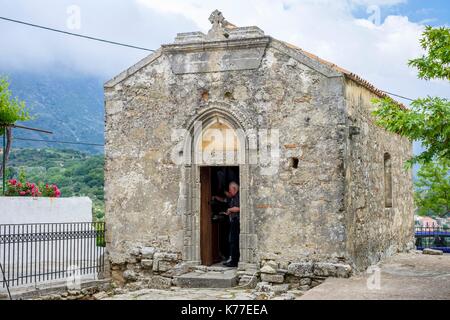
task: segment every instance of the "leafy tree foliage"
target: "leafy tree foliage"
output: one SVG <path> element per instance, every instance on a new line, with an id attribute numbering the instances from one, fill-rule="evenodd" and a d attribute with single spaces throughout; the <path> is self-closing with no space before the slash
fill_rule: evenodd
<path id="1" fill-rule="evenodd" d="M 415 141 L 420 141 L 425 149 L 421 154 L 412 158 L 410 163 L 429 163 L 436 160 L 450 159 L 450 100 L 438 97 L 428 97 L 412 101 L 410 109 L 400 108 L 396 102 L 389 98 L 373 101 L 378 107 L 373 113 L 376 119 L 376 123 L 389 131 L 399 134 Z M 419 73 L 419 78 L 428 79 L 439 79 L 450 80 L 450 29 L 446 27 L 440 28 L 427 27 L 421 40 L 422 47 L 426 50 L 426 54 L 420 58 L 411 60 L 408 64 L 417 68 Z"/>
<path id="2" fill-rule="evenodd" d="M 450 80 L 450 29 L 446 27 L 438 28 L 433 28 L 428 26 L 425 31 L 421 40 L 421 46 L 428 53 L 419 58 L 410 61 L 408 65 L 415 67 L 419 70 L 419 78 L 428 80 L 433 79 L 439 79 Z"/>
<path id="3" fill-rule="evenodd" d="M 445 159 L 438 162 L 433 162 L 424 164 L 419 171 L 416 183 L 416 192 L 415 197 L 416 203 L 419 209 L 418 212 L 421 215 L 444 216 L 450 212 L 450 161 Z"/>
<path id="4" fill-rule="evenodd" d="M 386 98 L 377 102 L 379 108 L 374 112 L 377 118 L 377 123 L 389 131 L 402 135 L 414 141 L 420 141 L 425 150 L 422 153 L 412 158 L 410 163 L 428 163 L 433 161 L 433 159 L 450 159 L 450 101 L 439 97 L 429 97 L 422 99 L 418 99 L 412 102 L 410 109 L 400 109 L 391 98 Z"/>
<path id="5" fill-rule="evenodd" d="M 392 132 L 399 134 L 415 141 L 419 141 L 425 149 L 422 153 L 412 158 L 409 164 L 417 163 L 421 164 L 418 174 L 418 178 L 415 184 L 416 188 L 415 199 L 419 214 L 443 216 L 449 213 L 450 199 L 450 138 L 450 101 L 444 98 L 436 97 L 429 97 L 412 101 L 410 109 L 400 108 L 398 104 L 389 98 L 373 101 L 379 106 L 374 112 L 377 124 Z M 409 61 L 409 65 L 418 69 L 418 77 L 427 80 L 438 79 L 450 81 L 450 29 L 446 27 L 438 28 L 427 27 L 421 40 L 421 45 L 426 52 L 422 57 Z"/>
<path id="6" fill-rule="evenodd" d="M 9 84 L 6 78 L 0 76 L 0 136 L 6 135 L 6 143 L 5 150 L 1 150 L 5 155 L 5 160 L 8 161 L 12 143 L 12 130 L 11 125 L 18 121 L 26 121 L 31 119 L 27 109 L 24 102 L 19 100 L 18 98 L 13 98 L 10 90 L 9 89 Z M 0 175 L 4 174 L 3 173 L 3 166 L 0 166 Z"/>
<path id="7" fill-rule="evenodd" d="M 17 97 L 13 98 L 10 90 L 9 89 L 9 84 L 6 78 L 0 78 L 0 125 L 9 125 L 13 124 L 18 121 L 23 121 L 30 120 L 31 118 L 27 109 L 24 102 L 19 100 Z"/>

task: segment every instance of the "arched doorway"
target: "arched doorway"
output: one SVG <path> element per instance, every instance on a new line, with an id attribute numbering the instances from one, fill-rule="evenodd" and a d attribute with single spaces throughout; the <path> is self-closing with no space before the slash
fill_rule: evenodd
<path id="1" fill-rule="evenodd" d="M 239 229 L 235 224 L 236 218 L 231 224 L 229 217 L 223 213 L 227 211 L 230 198 L 228 187 L 232 183 L 239 186 L 239 166 L 240 162 L 241 140 L 245 142 L 241 131 L 236 130 L 227 120 L 217 116 L 212 116 L 205 127 L 203 123 L 197 133 L 201 133 L 194 138 L 194 163 L 199 166 L 200 172 L 200 258 L 202 265 L 210 265 L 228 260 L 231 255 L 231 246 L 236 247 L 239 237 Z M 233 228 L 233 242 L 230 244 L 230 232 Z M 239 195 L 234 197 L 237 199 Z"/>
<path id="2" fill-rule="evenodd" d="M 224 108 L 214 107 L 205 109 L 202 113 L 193 119 L 187 126 L 190 137 L 186 140 L 183 152 L 191 157 L 190 163 L 183 166 L 181 174 L 179 208 L 183 217 L 183 234 L 184 242 L 183 259 L 193 264 L 203 264 L 208 265 L 217 261 L 218 255 L 214 248 L 207 248 L 207 244 L 213 242 L 216 235 L 211 222 L 211 203 L 212 193 L 217 192 L 217 188 L 213 187 L 213 179 L 219 170 L 226 169 L 237 175 L 240 197 L 240 264 L 254 264 L 254 251 L 256 244 L 256 236 L 254 232 L 252 217 L 252 210 L 250 210 L 248 192 L 249 171 L 248 158 L 248 140 L 245 134 L 245 130 L 239 121 Z"/>

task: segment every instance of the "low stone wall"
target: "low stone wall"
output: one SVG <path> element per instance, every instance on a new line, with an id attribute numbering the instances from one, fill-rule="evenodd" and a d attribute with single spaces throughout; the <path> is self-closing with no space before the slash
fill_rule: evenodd
<path id="1" fill-rule="evenodd" d="M 11 295 L 12 300 L 97 300 L 113 294 L 114 289 L 109 279 L 104 279 L 100 280 L 83 281 L 78 289 L 74 289 L 68 288 L 66 283 L 41 284 L 37 284 L 34 286 L 19 288 L 12 288 Z M 0 300 L 9 300 L 9 297 L 6 291 L 0 291 Z"/>
<path id="2" fill-rule="evenodd" d="M 267 290 L 267 286 L 275 286 L 284 284 L 288 285 L 288 289 L 297 289 L 303 291 L 308 290 L 320 284 L 328 277 L 334 277 L 347 278 L 351 276 L 352 272 L 352 267 L 348 264 L 335 261 L 328 262 L 320 261 L 305 261 L 286 263 L 279 263 L 274 260 L 263 260 L 260 268 L 256 274 L 258 276 L 255 281 L 255 276 L 251 270 L 237 271 L 240 278 L 239 284 L 242 285 L 248 284 L 252 287 L 260 287 L 263 291 Z"/>
<path id="3" fill-rule="evenodd" d="M 253 269 L 238 269 L 237 274 L 239 278 L 239 286 L 267 291 L 275 290 L 280 285 L 285 285 L 285 289 L 305 291 L 320 284 L 328 277 L 336 277 L 347 278 L 352 275 L 353 269 L 346 261 L 342 261 L 337 258 L 326 261 L 318 260 L 319 261 L 309 260 L 290 262 L 281 262 L 266 257 L 260 261 L 260 267 Z M 190 264 L 182 261 L 181 253 L 175 252 L 161 251 L 154 247 L 139 246 L 131 250 L 127 258 L 122 263 L 111 263 L 111 278 L 115 284 L 128 290 L 138 290 L 142 288 L 168 289 L 172 286 L 177 286 L 177 277 L 194 270 L 203 271 L 213 271 L 214 267 L 206 267 Z"/>
<path id="4" fill-rule="evenodd" d="M 167 289 L 176 284 L 175 277 L 181 275 L 190 271 L 190 266 L 182 262 L 181 253 L 161 251 L 159 251 L 154 247 L 149 247 L 143 246 L 132 249 L 125 261 L 118 263 L 111 262 L 111 278 L 116 285 L 122 286 L 126 285 L 128 289 L 138 289 L 144 287 L 158 289 Z"/>

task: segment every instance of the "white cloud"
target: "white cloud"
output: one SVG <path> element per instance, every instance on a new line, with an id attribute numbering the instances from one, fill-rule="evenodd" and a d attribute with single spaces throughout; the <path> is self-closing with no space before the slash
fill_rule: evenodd
<path id="1" fill-rule="evenodd" d="M 102 0 L 91 1 L 87 0 L 43 0 L 39 1 L 27 0 L 0 0 L 1 16 L 51 27 L 71 32 L 78 33 L 153 49 L 158 47 L 162 43 L 171 41 L 180 29 L 190 29 L 195 28 L 194 23 L 185 18 L 172 15 L 162 15 L 141 5 L 136 1 Z M 111 77 L 122 70 L 149 54 L 148 52 L 125 48 L 72 37 L 0 20 L 0 32 L 3 45 L 0 51 L 0 72 L 9 70 L 22 69 L 40 70 L 65 69 L 90 73 L 106 77 Z M 70 17 L 67 11 L 69 7 L 74 5 L 78 6 L 81 11 L 81 30 L 72 30 L 67 28 L 67 21 Z"/>
<path id="2" fill-rule="evenodd" d="M 425 26 L 410 21 L 405 16 L 388 16 L 379 26 L 373 23 L 369 13 L 366 19 L 357 19 L 352 16 L 352 11 L 357 6 L 367 7 L 371 5 L 378 5 L 382 11 L 385 7 L 406 3 L 406 0 L 287 0 L 283 1 L 263 0 L 240 1 L 234 0 L 224 0 L 209 2 L 204 1 L 166 0 L 137 0 L 141 3 L 158 12 L 182 16 L 193 21 L 201 31 L 206 32 L 210 26 L 208 19 L 210 12 L 217 8 L 222 11 L 227 20 L 239 26 L 256 25 L 262 28 L 266 33 L 276 38 L 290 42 L 362 76 L 382 89 L 400 93 L 414 98 L 425 94 L 449 96 L 449 85 L 442 82 L 427 82 L 416 79 L 416 71 L 407 66 L 407 61 L 423 53 L 418 41 Z"/>
<path id="3" fill-rule="evenodd" d="M 429 94 L 436 95 L 448 95 L 448 85 L 441 82 L 427 82 L 416 80 L 416 71 L 407 67 L 407 60 L 420 55 L 419 38 L 424 26 L 410 21 L 407 17 L 389 16 L 379 25 L 372 24 L 367 13 L 367 19 L 357 19 L 352 16 L 353 9 L 377 5 L 382 10 L 386 7 L 400 4 L 406 0 L 220 0 L 213 1 L 195 0 L 144 0 L 124 1 L 98 0 L 94 1 L 82 0 L 39 1 L 25 0 L 0 0 L 1 15 L 64 29 L 66 25 L 68 6 L 75 4 L 81 8 L 82 29 L 76 32 L 156 49 L 160 44 L 172 42 L 176 32 L 200 31 L 206 32 L 210 27 L 208 16 L 216 8 L 222 11 L 227 20 L 239 26 L 257 25 L 270 35 L 282 40 L 288 41 L 354 72 L 371 81 L 380 88 L 413 97 Z M 0 70 L 11 68 L 41 68 L 45 70 L 57 66 L 67 66 L 75 70 L 98 74 L 104 77 L 113 76 L 146 55 L 147 53 L 69 37 L 0 21 L 0 31 L 4 45 L 0 53 Z"/>

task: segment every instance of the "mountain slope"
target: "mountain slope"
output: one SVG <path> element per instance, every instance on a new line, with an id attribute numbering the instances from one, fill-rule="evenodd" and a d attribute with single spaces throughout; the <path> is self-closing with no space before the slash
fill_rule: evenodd
<path id="1" fill-rule="evenodd" d="M 28 121 L 23 125 L 54 131 L 52 135 L 18 129 L 14 129 L 14 137 L 20 137 L 30 139 L 41 139 L 98 143 L 103 144 L 104 140 L 103 127 L 104 116 L 103 105 L 103 79 L 80 75 L 56 75 L 56 70 L 54 73 L 0 72 L 0 74 L 8 77 L 13 95 L 25 101 L 35 119 Z M 57 148 L 70 148 L 92 153 L 102 153 L 104 148 L 91 146 L 58 144 L 15 140 L 12 147 L 21 147 L 42 148 L 46 147 Z"/>

